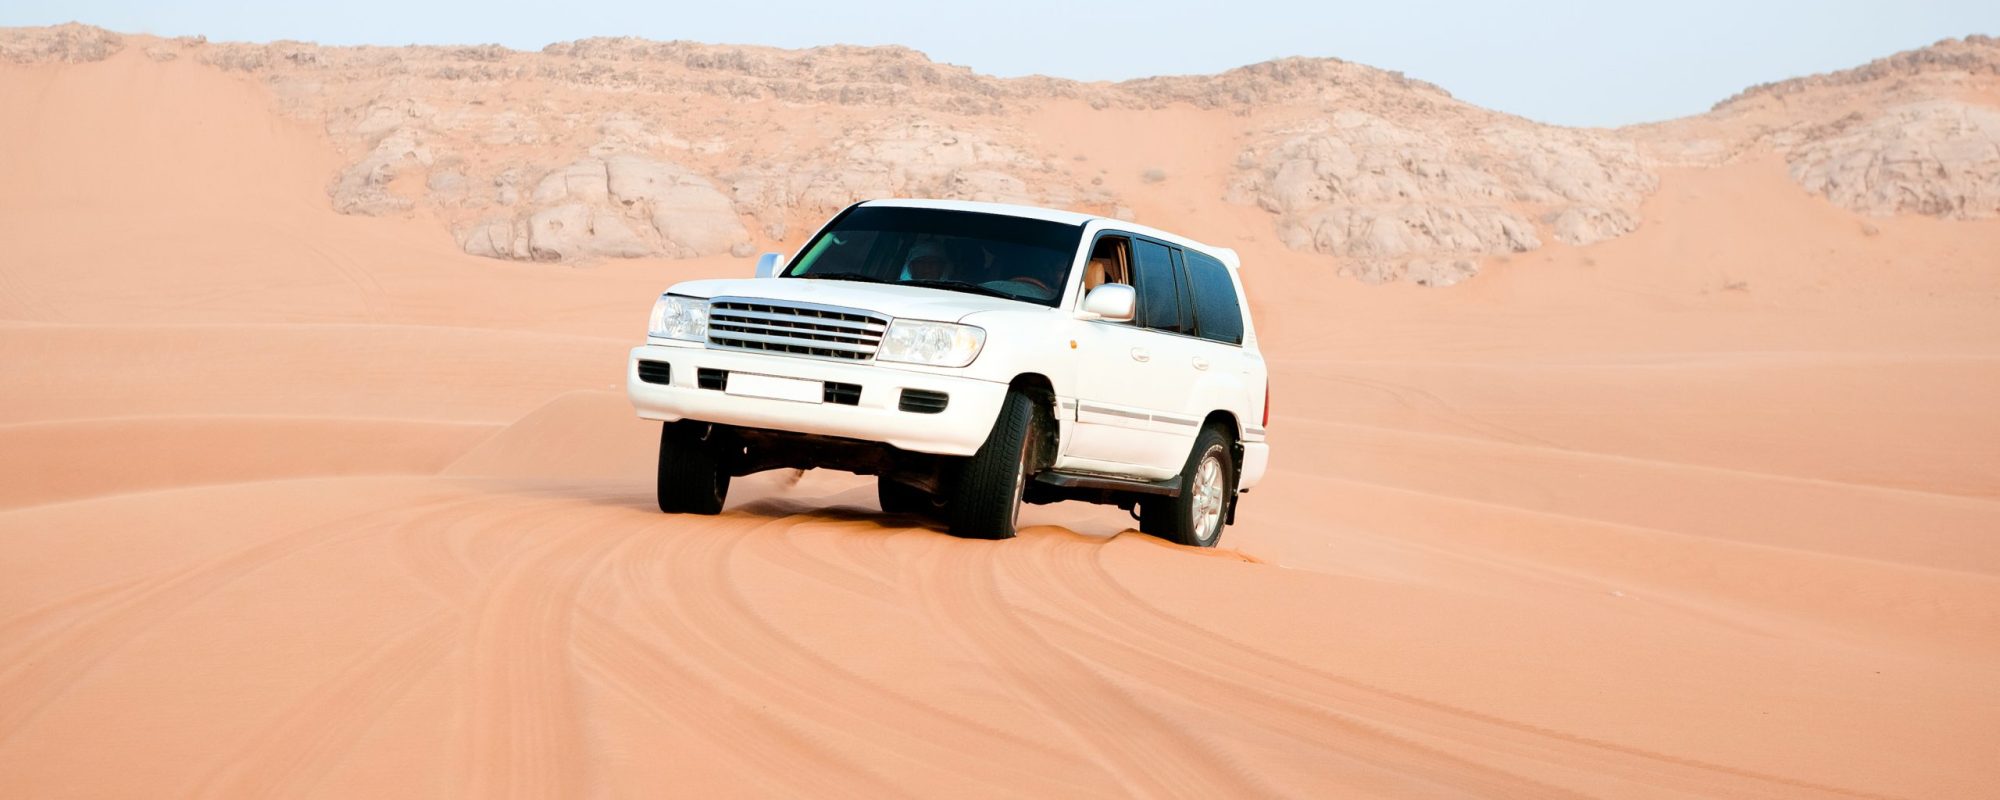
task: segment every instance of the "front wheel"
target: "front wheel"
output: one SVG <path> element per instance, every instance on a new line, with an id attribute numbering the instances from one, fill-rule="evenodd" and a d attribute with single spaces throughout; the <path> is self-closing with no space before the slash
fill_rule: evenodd
<path id="1" fill-rule="evenodd" d="M 1005 539 L 1014 537 L 1026 483 L 1032 471 L 1036 430 L 1036 405 L 1031 397 L 1011 390 L 1003 401 L 1000 413 L 988 437 L 977 452 L 966 461 L 950 493 L 946 509 L 950 533 L 963 538 Z"/>
<path id="2" fill-rule="evenodd" d="M 730 475 L 721 459 L 721 450 L 711 425 L 689 421 L 664 423 L 661 436 L 656 481 L 658 506 L 662 512 L 713 515 L 721 511 L 730 484 Z"/>
<path id="3" fill-rule="evenodd" d="M 1153 497 L 1142 501 L 1140 509 L 1141 531 L 1179 544 L 1200 547 L 1214 547 L 1219 540 L 1235 483 L 1235 466 L 1228 439 L 1218 430 L 1208 427 L 1199 435 L 1181 476 L 1180 494 L 1176 497 Z"/>

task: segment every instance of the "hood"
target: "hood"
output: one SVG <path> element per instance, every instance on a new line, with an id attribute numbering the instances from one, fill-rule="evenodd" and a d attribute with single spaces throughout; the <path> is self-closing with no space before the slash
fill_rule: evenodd
<path id="1" fill-rule="evenodd" d="M 671 286 L 668 293 L 705 298 L 732 296 L 809 303 L 871 311 L 895 318 L 956 322 L 971 314 L 985 311 L 1042 309 L 1048 307 L 1030 303 L 934 288 L 828 280 L 789 278 L 764 278 L 760 279 L 722 279 L 687 281 Z"/>

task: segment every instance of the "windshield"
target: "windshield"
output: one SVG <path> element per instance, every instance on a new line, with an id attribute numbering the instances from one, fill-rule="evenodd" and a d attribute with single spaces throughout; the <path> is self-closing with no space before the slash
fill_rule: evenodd
<path id="1" fill-rule="evenodd" d="M 921 286 L 1001 297 L 1052 306 L 1057 304 L 1081 235 L 1081 226 L 988 213 L 922 208 L 862 206 L 850 209 L 816 237 L 783 275 L 795 278 L 845 280 Z"/>

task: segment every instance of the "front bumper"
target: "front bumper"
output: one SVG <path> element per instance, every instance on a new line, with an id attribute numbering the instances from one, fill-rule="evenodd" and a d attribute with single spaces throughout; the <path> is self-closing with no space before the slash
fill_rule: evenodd
<path id="1" fill-rule="evenodd" d="M 805 358 L 710 349 L 704 347 L 649 344 L 633 348 L 627 367 L 627 393 L 641 418 L 669 421 L 688 419 L 738 426 L 883 442 L 906 451 L 957 456 L 972 456 L 988 436 L 1009 387 L 1004 383 L 906 370 L 870 362 L 846 363 Z M 703 368 L 816 381 L 855 384 L 862 387 L 857 405 L 803 402 L 733 395 L 721 390 L 699 388 L 697 374 Z M 904 388 L 946 393 L 950 398 L 943 412 L 921 413 L 898 410 Z M 668 363 L 669 384 L 650 383 L 639 378 L 640 361 Z"/>

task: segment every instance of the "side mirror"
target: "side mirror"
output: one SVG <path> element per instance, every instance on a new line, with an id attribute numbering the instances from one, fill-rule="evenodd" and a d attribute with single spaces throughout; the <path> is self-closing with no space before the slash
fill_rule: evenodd
<path id="1" fill-rule="evenodd" d="M 1100 319 L 1119 322 L 1129 321 L 1134 318 L 1136 307 L 1136 292 L 1130 285 L 1115 283 L 1104 283 L 1090 290 L 1084 298 L 1082 310 L 1084 314 Z"/>
<path id="2" fill-rule="evenodd" d="M 783 259 L 781 254 L 773 252 L 766 252 L 761 255 L 757 261 L 755 274 L 755 278 L 768 278 L 774 276 Z"/>

